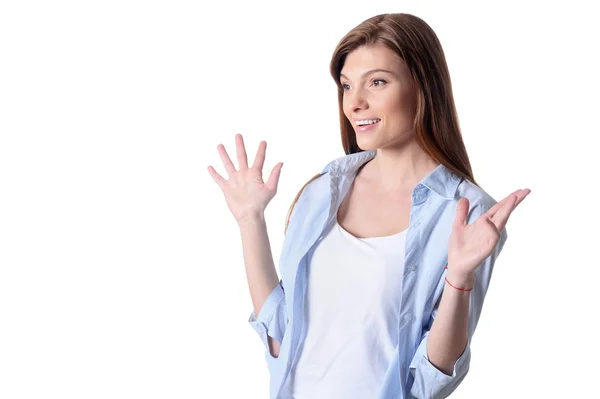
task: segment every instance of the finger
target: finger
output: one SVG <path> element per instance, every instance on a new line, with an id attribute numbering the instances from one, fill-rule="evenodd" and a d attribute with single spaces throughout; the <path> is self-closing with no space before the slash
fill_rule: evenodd
<path id="1" fill-rule="evenodd" d="M 455 220 L 455 224 L 458 226 L 465 226 L 467 223 L 467 216 L 469 207 L 469 203 L 470 203 L 468 199 L 464 197 L 460 197 L 458 202 L 456 212 Z"/>
<path id="2" fill-rule="evenodd" d="M 512 196 L 517 195 L 517 206 L 521 202 L 524 197 L 528 194 L 527 190 L 522 190 L 520 189 L 515 191 L 493 206 L 486 212 L 486 217 L 493 218 L 496 213 L 506 205 L 506 203 L 510 201 Z"/>
<path id="3" fill-rule="evenodd" d="M 253 163 L 252 168 L 258 169 L 262 172 L 264 165 L 266 149 L 266 141 L 261 141 L 259 144 L 255 158 L 254 162 Z"/>
<path id="4" fill-rule="evenodd" d="M 497 211 L 493 217 L 489 218 L 496 226 L 499 231 L 503 230 L 512 211 L 516 208 L 518 199 L 519 199 L 518 195 L 514 194 L 508 197 L 508 200 L 502 208 Z"/>
<path id="5" fill-rule="evenodd" d="M 235 167 L 230 158 L 223 144 L 218 144 L 217 149 L 219 153 L 224 166 L 227 172 L 229 177 L 236 171 Z"/>
<path id="6" fill-rule="evenodd" d="M 224 182 L 225 184 L 225 179 L 217 172 L 216 171 L 212 166 L 208 166 L 208 168 L 207 168 L 209 173 L 213 178 L 220 188 L 223 188 Z"/>
<path id="7" fill-rule="evenodd" d="M 530 190 L 526 189 L 520 189 L 522 190 L 517 190 L 516 194 L 517 198 L 516 202 L 514 205 L 513 210 L 519 205 L 530 192 Z"/>
<path id="8" fill-rule="evenodd" d="M 516 204 L 515 204 L 514 208 L 515 208 L 530 194 L 531 190 L 527 189 L 523 189 L 520 194 Z"/>
<path id="9" fill-rule="evenodd" d="M 509 216 L 525 198 L 530 194 L 531 190 L 527 189 L 522 189 L 524 190 L 520 190 L 520 192 L 517 196 L 517 198 L 515 202 L 512 206 L 512 207 L 508 213 L 509 213 Z"/>
<path id="10" fill-rule="evenodd" d="M 492 229 L 490 230 L 496 233 L 494 236 L 497 238 L 489 238 L 489 239 L 493 239 L 496 243 L 497 245 L 497 239 L 499 232 L 501 232 L 501 231 L 492 220 L 486 217 L 485 216 L 484 220 L 487 225 Z M 490 237 L 490 235 L 487 236 Z"/>
<path id="11" fill-rule="evenodd" d="M 270 190 L 275 191 L 277 190 L 278 183 L 281 171 L 283 164 L 284 163 L 280 162 L 273 168 L 271 172 L 268 180 L 266 184 L 266 185 Z"/>
<path id="12" fill-rule="evenodd" d="M 493 206 L 486 212 L 486 217 L 487 215 L 491 219 L 499 209 L 502 208 L 511 197 L 511 196 L 516 194 L 521 190 L 517 190 L 515 191 Z"/>
<path id="13" fill-rule="evenodd" d="M 247 159 L 247 155 L 244 144 L 243 138 L 241 134 L 237 134 L 236 137 L 236 141 L 237 155 L 238 165 L 239 169 L 247 169 L 248 167 Z"/>

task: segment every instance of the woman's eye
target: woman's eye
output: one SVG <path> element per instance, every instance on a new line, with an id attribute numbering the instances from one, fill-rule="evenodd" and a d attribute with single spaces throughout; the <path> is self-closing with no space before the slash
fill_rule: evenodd
<path id="1" fill-rule="evenodd" d="M 375 86 L 381 86 L 386 83 L 387 83 L 387 81 L 383 79 L 375 79 L 372 81 Z M 345 91 L 350 89 L 350 86 L 347 84 L 341 84 L 342 89 Z M 382 84 L 377 84 L 377 82 L 382 82 Z"/>

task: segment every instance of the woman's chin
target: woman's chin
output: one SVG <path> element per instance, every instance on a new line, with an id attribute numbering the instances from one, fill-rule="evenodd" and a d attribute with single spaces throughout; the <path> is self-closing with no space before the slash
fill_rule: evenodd
<path id="1" fill-rule="evenodd" d="M 357 144 L 362 150 L 367 151 L 374 150 L 378 148 L 377 143 L 378 142 L 374 140 L 362 139 L 359 137 L 361 136 L 357 137 Z"/>

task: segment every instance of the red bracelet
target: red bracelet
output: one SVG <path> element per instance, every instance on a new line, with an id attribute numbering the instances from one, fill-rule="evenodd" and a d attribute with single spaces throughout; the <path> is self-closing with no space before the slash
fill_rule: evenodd
<path id="1" fill-rule="evenodd" d="M 473 288 L 469 289 L 465 289 L 457 287 L 456 287 L 449 282 L 447 278 L 448 277 L 445 277 L 445 281 L 451 286 L 456 289 L 459 290 L 467 292 L 472 291 Z M 448 269 L 447 265 L 445 268 L 446 269 Z"/>

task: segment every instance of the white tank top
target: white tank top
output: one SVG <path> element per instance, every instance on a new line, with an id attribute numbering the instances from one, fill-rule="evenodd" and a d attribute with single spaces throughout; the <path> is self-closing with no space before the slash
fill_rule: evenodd
<path id="1" fill-rule="evenodd" d="M 307 288 L 304 313 L 306 336 L 300 350 L 298 360 L 291 371 L 291 389 L 294 399 L 328 399 L 335 398 L 354 399 L 375 398 L 383 382 L 384 375 L 397 347 L 398 321 L 404 263 L 406 230 L 391 236 L 362 238 L 357 238 L 341 227 L 336 219 L 335 224 L 317 246 L 307 262 Z"/>

